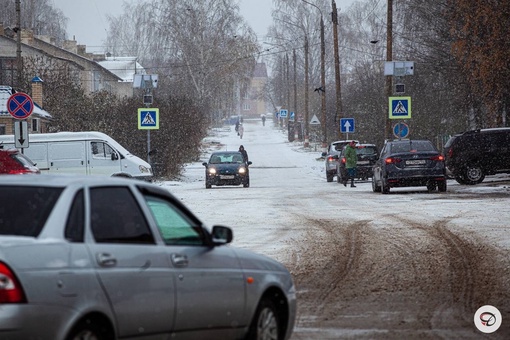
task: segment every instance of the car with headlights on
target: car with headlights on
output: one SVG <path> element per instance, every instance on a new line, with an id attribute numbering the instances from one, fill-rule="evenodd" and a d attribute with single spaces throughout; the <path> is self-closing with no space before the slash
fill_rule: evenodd
<path id="1" fill-rule="evenodd" d="M 391 187 L 401 187 L 426 186 L 429 191 L 433 191 L 437 189 L 442 192 L 447 191 L 447 179 L 444 158 L 431 141 L 425 140 L 397 140 L 386 142 L 382 150 L 379 158 L 376 162 L 373 168 L 372 187 L 373 191 L 388 194 Z"/>
<path id="2" fill-rule="evenodd" d="M 367 180 L 373 176 L 373 166 L 378 158 L 379 154 L 377 146 L 374 144 L 356 144 L 355 148 L 357 156 L 356 178 L 363 180 Z M 341 153 L 339 157 L 339 161 L 337 167 L 337 183 L 343 183 L 343 179 L 344 180 L 348 178 L 346 166 L 346 159 L 344 155 L 345 149 L 348 146 L 344 146 Z"/>
<path id="3" fill-rule="evenodd" d="M 0 174 L 40 174 L 40 170 L 32 160 L 20 152 L 16 149 L 0 149 Z"/>
<path id="4" fill-rule="evenodd" d="M 329 144 L 327 151 L 322 153 L 322 155 L 325 159 L 325 166 L 326 178 L 327 182 L 333 182 L 334 177 L 337 173 L 337 167 L 339 163 L 341 153 L 343 148 L 351 142 L 351 140 L 339 140 L 333 142 Z M 359 141 L 354 141 L 357 143 Z"/>
<path id="5" fill-rule="evenodd" d="M 231 185 L 236 186 L 243 185 L 243 187 L 249 187 L 250 183 L 249 166 L 253 163 L 250 161 L 245 161 L 241 152 L 235 151 L 217 151 L 212 153 L 208 161 L 201 164 L 205 167 L 205 188 L 210 189 L 213 185 L 218 186 Z"/>
<path id="6" fill-rule="evenodd" d="M 280 263 L 268 257 L 229 246 L 233 238 L 232 228 L 219 225 L 207 227 L 165 188 L 146 182 L 103 176 L 41 174 L 37 176 L 0 175 L 0 338 L 4 340 L 31 339 L 65 340 L 84 339 L 110 340 L 119 339 L 290 339 L 296 315 L 296 291 L 289 271 Z"/>

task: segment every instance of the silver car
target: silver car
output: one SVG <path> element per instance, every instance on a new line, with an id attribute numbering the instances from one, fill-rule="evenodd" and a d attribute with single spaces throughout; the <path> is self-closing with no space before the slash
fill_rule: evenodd
<path id="1" fill-rule="evenodd" d="M 291 276 L 283 265 L 267 257 L 226 245 L 233 239 L 232 229 L 224 226 L 213 226 L 211 232 L 184 206 L 165 189 L 157 185 L 128 179 L 63 175 L 16 176 L 0 175 L 0 339 L 39 339 L 173 339 L 290 339 L 296 315 L 296 292 Z"/>

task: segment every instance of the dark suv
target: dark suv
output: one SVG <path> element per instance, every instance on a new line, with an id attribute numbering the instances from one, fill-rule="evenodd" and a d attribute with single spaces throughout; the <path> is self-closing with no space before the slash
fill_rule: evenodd
<path id="1" fill-rule="evenodd" d="M 452 136 L 444 146 L 444 153 L 448 174 L 454 177 L 457 182 L 461 184 L 477 184 L 482 182 L 486 175 L 493 175 L 499 173 L 510 173 L 510 128 L 493 128 L 491 129 L 481 129 L 469 131 Z"/>

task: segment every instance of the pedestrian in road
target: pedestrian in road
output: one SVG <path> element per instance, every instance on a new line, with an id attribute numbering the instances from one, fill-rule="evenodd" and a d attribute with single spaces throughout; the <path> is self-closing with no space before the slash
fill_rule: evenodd
<path id="1" fill-rule="evenodd" d="M 235 124 L 235 130 L 238 136 L 239 136 L 239 127 L 240 123 L 238 119 Z"/>
<path id="2" fill-rule="evenodd" d="M 248 163 L 248 156 L 247 152 L 244 147 L 245 146 L 241 145 L 240 146 L 238 151 L 243 155 L 243 161 L 246 163 Z"/>
<path id="3" fill-rule="evenodd" d="M 347 184 L 348 179 L 350 179 L 351 183 L 350 187 L 356 187 L 354 184 L 354 179 L 356 176 L 357 159 L 356 146 L 356 141 L 352 141 L 346 146 L 344 156 L 346 160 L 346 168 L 348 177 L 343 180 L 344 187 L 348 185 Z"/>
<path id="4" fill-rule="evenodd" d="M 240 137 L 241 140 L 243 138 L 244 130 L 243 124 L 239 124 L 238 130 L 238 134 Z"/>
<path id="5" fill-rule="evenodd" d="M 262 118 L 262 123 L 264 127 L 265 125 L 266 117 L 263 113 L 261 120 Z"/>

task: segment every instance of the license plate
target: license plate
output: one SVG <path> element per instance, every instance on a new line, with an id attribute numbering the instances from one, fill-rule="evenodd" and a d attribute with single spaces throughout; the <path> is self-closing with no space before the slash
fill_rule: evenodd
<path id="1" fill-rule="evenodd" d="M 220 179 L 233 179 L 236 177 L 233 175 L 222 175 L 221 174 Z"/>
<path id="2" fill-rule="evenodd" d="M 406 165 L 421 165 L 426 163 L 426 160 L 407 160 L 406 163 Z"/>
<path id="3" fill-rule="evenodd" d="M 357 164 L 360 165 L 364 165 L 369 164 L 369 161 L 358 161 Z"/>

